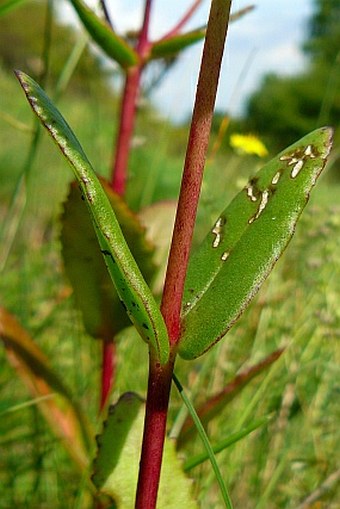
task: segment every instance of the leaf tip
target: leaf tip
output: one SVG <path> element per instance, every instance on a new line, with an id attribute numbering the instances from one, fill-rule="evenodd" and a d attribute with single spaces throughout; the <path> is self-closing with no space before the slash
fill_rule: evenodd
<path id="1" fill-rule="evenodd" d="M 326 151 L 325 158 L 327 158 L 332 147 L 333 143 L 334 132 L 334 128 L 331 126 L 326 126 L 321 128 L 321 129 L 325 134 L 325 145 Z"/>
<path id="2" fill-rule="evenodd" d="M 33 80 L 29 75 L 22 71 L 17 69 L 13 71 L 20 84 L 22 88 L 27 96 L 29 95 L 30 88 L 31 84 L 32 86 Z"/>

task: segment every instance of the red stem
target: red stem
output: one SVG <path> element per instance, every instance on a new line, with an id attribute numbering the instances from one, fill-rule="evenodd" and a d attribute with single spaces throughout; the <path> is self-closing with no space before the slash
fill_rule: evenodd
<path id="1" fill-rule="evenodd" d="M 148 392 L 147 397 L 143 441 L 135 506 L 135 509 L 154 509 L 156 505 L 159 482 L 161 470 L 163 450 L 166 430 L 167 415 L 174 362 L 171 359 L 167 365 L 162 366 L 150 358 L 149 369 Z"/>
<path id="2" fill-rule="evenodd" d="M 125 195 L 127 175 L 127 167 L 132 136 L 134 128 L 137 101 L 138 97 L 141 73 L 140 66 L 130 68 L 127 72 L 121 106 L 119 130 L 116 141 L 116 151 L 113 166 L 111 188 L 120 195 Z"/>
<path id="3" fill-rule="evenodd" d="M 179 32 L 187 22 L 188 22 L 202 2 L 202 0 L 195 0 L 180 20 L 167 34 L 163 36 L 160 40 L 164 40 L 169 38 L 178 34 Z"/>
<path id="4" fill-rule="evenodd" d="M 212 0 L 193 117 L 190 133 L 172 245 L 169 258 L 168 269 L 161 308 L 167 326 L 171 344 L 175 346 L 180 334 L 180 313 L 182 296 L 198 202 L 213 113 L 230 9 L 231 0 Z M 135 509 L 155 509 L 160 476 L 170 390 L 176 349 L 172 347 L 172 358 L 166 366 L 162 366 L 151 358 L 149 364 L 149 378 L 142 450 L 136 498 Z"/>
<path id="5" fill-rule="evenodd" d="M 141 76 L 145 57 L 149 49 L 148 34 L 150 19 L 152 0 L 146 0 L 144 12 L 144 18 L 136 50 L 140 57 L 140 64 L 127 70 L 124 89 L 121 106 L 119 129 L 116 142 L 116 150 L 113 165 L 111 186 L 114 191 L 121 196 L 125 195 L 126 186 L 128 161 L 136 114 L 136 110 L 140 86 Z M 100 409 L 104 407 L 108 395 L 111 389 L 113 381 L 113 374 L 115 363 L 115 346 L 111 343 L 103 342 L 103 349 L 102 380 L 101 404 Z M 107 15 L 105 2 L 103 0 L 102 4 Z"/>
<path id="6" fill-rule="evenodd" d="M 211 6 L 196 96 L 182 180 L 177 212 L 164 289 L 161 308 L 168 329 L 171 345 L 177 344 L 180 336 L 180 314 L 185 280 L 197 210 L 207 150 L 220 70 L 228 24 L 231 4 L 231 0 L 213 0 Z"/>
<path id="7" fill-rule="evenodd" d="M 102 411 L 105 406 L 107 402 L 108 397 L 111 391 L 114 381 L 116 362 L 116 346 L 114 342 L 102 341 L 102 369 L 101 392 L 100 411 Z"/>
<path id="8" fill-rule="evenodd" d="M 126 187 L 128 161 L 132 137 L 135 123 L 137 102 L 140 90 L 140 81 L 145 59 L 150 46 L 148 39 L 148 34 L 150 19 L 152 0 L 146 0 L 144 12 L 144 18 L 136 50 L 140 57 L 140 62 L 137 66 L 132 67 L 127 70 L 123 95 L 121 106 L 119 129 L 115 145 L 116 149 L 112 173 L 112 189 L 120 195 L 124 195 Z"/>
<path id="9" fill-rule="evenodd" d="M 149 32 L 150 18 L 152 4 L 152 0 L 146 0 L 145 4 L 143 24 L 140 32 L 139 37 L 137 48 L 137 51 L 140 57 L 144 57 L 146 51 L 149 47 L 148 32 Z"/>

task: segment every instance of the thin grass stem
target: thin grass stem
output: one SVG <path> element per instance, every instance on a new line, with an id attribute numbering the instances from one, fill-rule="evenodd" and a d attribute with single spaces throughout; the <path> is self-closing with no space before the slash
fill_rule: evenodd
<path id="1" fill-rule="evenodd" d="M 222 477 L 221 471 L 218 466 L 214 452 L 204 428 L 194 408 L 189 399 L 186 395 L 182 386 L 175 374 L 173 374 L 173 380 L 176 386 L 183 401 L 187 407 L 189 412 L 196 427 L 199 435 L 206 450 L 207 455 L 210 461 L 217 481 L 219 486 L 222 498 L 224 502 L 225 507 L 229 509 L 234 509 L 226 486 Z"/>

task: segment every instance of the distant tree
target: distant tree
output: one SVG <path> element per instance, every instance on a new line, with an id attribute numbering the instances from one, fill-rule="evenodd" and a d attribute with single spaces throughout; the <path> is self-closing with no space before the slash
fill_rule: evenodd
<path id="1" fill-rule="evenodd" d="M 308 38 L 303 47 L 305 51 L 309 54 L 314 61 L 326 61 L 331 65 L 334 63 L 340 50 L 340 4 L 339 0 L 314 0 L 316 11 L 309 22 L 308 31 Z"/>
<path id="2" fill-rule="evenodd" d="M 292 142 L 323 123 L 335 126 L 339 125 L 340 112 L 340 0 L 315 0 L 315 6 L 316 10 L 309 23 L 308 38 L 303 46 L 310 59 L 309 67 L 305 72 L 293 77 L 283 77 L 271 74 L 265 77 L 260 88 L 249 98 L 245 120 L 244 129 L 259 132 L 274 149 Z"/>

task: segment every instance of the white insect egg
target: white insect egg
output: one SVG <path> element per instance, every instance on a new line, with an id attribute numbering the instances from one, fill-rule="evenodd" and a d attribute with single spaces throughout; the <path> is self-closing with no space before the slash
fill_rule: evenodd
<path id="1" fill-rule="evenodd" d="M 212 230 L 212 234 L 216 235 L 215 236 L 215 237 L 212 244 L 213 249 L 218 247 L 220 243 L 222 238 L 221 235 L 221 231 L 223 226 L 225 222 L 223 218 L 221 216 L 216 222 Z"/>
<path id="2" fill-rule="evenodd" d="M 291 176 L 293 179 L 297 177 L 297 176 L 300 172 L 304 164 L 304 160 L 302 159 L 301 159 L 297 161 L 297 162 L 294 166 L 291 172 Z"/>
<path id="3" fill-rule="evenodd" d="M 279 181 L 281 175 L 282 174 L 278 171 L 274 176 L 272 179 L 271 183 L 274 185 L 276 185 Z"/>
<path id="4" fill-rule="evenodd" d="M 229 256 L 230 253 L 227 251 L 226 251 L 222 254 L 221 259 L 222 261 L 226 261 Z"/>
<path id="5" fill-rule="evenodd" d="M 250 198 L 251 201 L 256 202 L 258 198 L 254 195 L 254 189 L 253 187 L 249 182 L 246 187 L 246 190 L 248 198 Z"/>
<path id="6" fill-rule="evenodd" d="M 281 161 L 288 161 L 292 159 L 292 156 L 290 155 L 285 154 L 283 155 L 278 159 Z"/>

